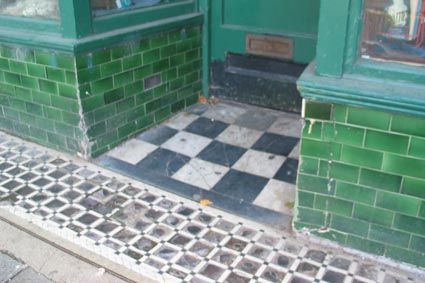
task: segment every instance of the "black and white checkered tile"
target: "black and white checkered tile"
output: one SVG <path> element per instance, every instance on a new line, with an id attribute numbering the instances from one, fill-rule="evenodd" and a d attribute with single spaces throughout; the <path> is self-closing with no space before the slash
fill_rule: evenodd
<path id="1" fill-rule="evenodd" d="M 387 282 L 424 282 L 414 274 L 410 274 L 345 254 L 341 251 L 319 247 L 294 239 L 280 231 L 192 202 L 142 183 L 125 178 L 85 162 L 0 134 L 0 208 L 21 217 L 62 238 L 160 282 L 261 282 L 265 283 L 276 282 L 292 283 L 315 282 L 348 283 Z"/>
<path id="2" fill-rule="evenodd" d="M 269 220 L 269 224 L 284 226 L 290 222 L 282 214 L 290 216 L 295 194 L 295 186 L 298 163 L 298 144 L 302 125 L 298 115 L 227 102 L 221 102 L 215 105 L 199 104 L 177 115 L 171 119 L 131 140 L 100 158 L 98 164 L 153 184 L 169 191 L 197 200 L 201 197 L 213 200 L 213 205 L 247 217 L 261 217 Z"/>

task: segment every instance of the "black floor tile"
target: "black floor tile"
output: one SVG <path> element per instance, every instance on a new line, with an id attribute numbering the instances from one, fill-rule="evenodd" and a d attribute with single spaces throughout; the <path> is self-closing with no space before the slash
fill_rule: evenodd
<path id="1" fill-rule="evenodd" d="M 269 179 L 231 169 L 213 188 L 212 191 L 237 199 L 243 200 L 247 202 L 253 202 L 262 190 L 267 183 Z"/>
<path id="2" fill-rule="evenodd" d="M 162 144 L 175 135 L 178 131 L 172 128 L 162 125 L 160 125 L 143 133 L 137 137 L 137 139 L 153 144 L 158 145 L 158 146 Z"/>
<path id="3" fill-rule="evenodd" d="M 298 160 L 290 158 L 288 158 L 277 172 L 273 179 L 275 179 L 283 181 L 294 184 L 296 184 L 297 171 L 298 165 Z"/>
<path id="4" fill-rule="evenodd" d="M 149 155 L 138 163 L 136 165 L 138 169 L 154 172 L 157 174 L 167 176 L 171 176 L 187 163 L 190 159 L 190 157 L 162 148 L 158 148 L 158 149 L 149 154 Z"/>
<path id="5" fill-rule="evenodd" d="M 229 126 L 227 123 L 222 122 L 209 119 L 202 117 L 201 117 L 196 120 L 186 127 L 185 131 L 196 134 L 206 137 L 214 139 Z"/>
<path id="6" fill-rule="evenodd" d="M 233 166 L 233 165 L 247 150 L 243 148 L 231 145 L 216 141 L 211 142 L 203 151 L 199 153 L 197 157 L 206 161 L 218 164 L 229 167 Z"/>
<path id="7" fill-rule="evenodd" d="M 254 145 L 252 148 L 253 149 L 270 153 L 280 155 L 288 156 L 297 144 L 299 140 L 298 138 L 285 136 L 269 133 L 265 133 Z"/>

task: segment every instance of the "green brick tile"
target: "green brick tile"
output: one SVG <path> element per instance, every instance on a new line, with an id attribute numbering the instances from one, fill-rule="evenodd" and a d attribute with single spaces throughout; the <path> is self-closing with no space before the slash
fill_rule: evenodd
<path id="1" fill-rule="evenodd" d="M 29 128 L 31 127 L 26 124 L 18 123 L 20 122 L 16 122 L 14 123 L 14 127 L 15 133 L 16 133 L 20 136 L 24 137 L 28 137 L 30 134 Z"/>
<path id="2" fill-rule="evenodd" d="M 381 172 L 367 169 L 362 169 L 360 175 L 360 179 L 359 183 L 362 185 L 393 192 L 399 192 L 401 185 L 402 177 L 395 175 Z"/>
<path id="3" fill-rule="evenodd" d="M 168 36 L 164 35 L 159 36 L 155 37 L 154 37 L 150 39 L 150 45 L 152 49 L 153 49 L 164 46 L 168 44 Z"/>
<path id="4" fill-rule="evenodd" d="M 60 110 L 56 108 L 45 106 L 43 106 L 44 118 L 45 116 L 48 120 L 46 121 L 51 121 L 53 124 L 53 120 L 59 120 L 62 114 Z M 52 126 L 52 130 L 54 130 L 53 128 Z"/>
<path id="5" fill-rule="evenodd" d="M 110 62 L 100 65 L 100 69 L 102 77 L 105 77 L 122 72 L 122 60 L 117 60 Z"/>
<path id="6" fill-rule="evenodd" d="M 47 77 L 45 67 L 41 65 L 33 64 L 27 64 L 27 68 L 28 72 L 29 75 L 40 78 L 45 78 Z"/>
<path id="7" fill-rule="evenodd" d="M 128 57 L 123 58 L 123 71 L 136 68 L 141 66 L 142 62 L 142 58 L 140 54 L 135 54 L 135 55 Z"/>
<path id="8" fill-rule="evenodd" d="M 35 51 L 35 59 L 36 63 L 48 66 L 52 65 L 51 63 L 55 61 L 54 54 L 47 53 L 42 51 Z"/>
<path id="9" fill-rule="evenodd" d="M 172 81 L 170 81 L 169 86 L 170 91 L 179 89 L 180 88 L 184 86 L 184 78 L 180 78 L 176 79 Z"/>
<path id="10" fill-rule="evenodd" d="M 400 230 L 419 235 L 425 235 L 425 220 L 410 216 L 400 214 L 396 214 L 395 216 L 394 223 L 394 227 Z"/>
<path id="11" fill-rule="evenodd" d="M 82 150 L 80 146 L 80 144 L 78 140 L 70 138 L 71 137 L 66 137 L 66 146 L 69 150 L 77 152 L 81 152 Z"/>
<path id="12" fill-rule="evenodd" d="M 420 158 L 425 159 L 425 139 L 418 138 L 414 137 L 412 137 L 408 155 L 409 154 L 411 156 Z"/>
<path id="13" fill-rule="evenodd" d="M 145 115 L 145 106 L 143 105 L 139 106 L 138 106 L 134 108 L 133 108 L 126 112 L 126 119 L 128 122 L 136 120 Z"/>
<path id="14" fill-rule="evenodd" d="M 78 84 L 79 94 L 79 95 L 82 99 L 87 96 L 91 95 L 92 91 L 91 90 L 91 85 L 87 83 L 85 84 Z"/>
<path id="15" fill-rule="evenodd" d="M 162 81 L 171 81 L 177 78 L 177 68 L 169 68 L 169 69 L 164 71 L 162 74 Z"/>
<path id="16" fill-rule="evenodd" d="M 369 225 L 367 222 L 354 219 L 333 214 L 332 217 L 331 225 L 330 227 L 339 231 L 354 235 L 365 237 L 368 235 Z"/>
<path id="17" fill-rule="evenodd" d="M 4 76 L 5 82 L 10 83 L 8 84 L 20 85 L 21 81 L 21 76 L 18 74 L 11 73 L 7 72 L 4 72 Z"/>
<path id="18" fill-rule="evenodd" d="M 97 80 L 101 78 L 101 75 L 100 66 L 96 66 L 88 69 L 79 70 L 77 73 L 78 81 L 80 83 L 86 83 L 91 82 Z"/>
<path id="19" fill-rule="evenodd" d="M 15 97 L 19 99 L 26 100 L 30 100 L 31 96 L 31 90 L 17 86 L 15 86 Z"/>
<path id="20" fill-rule="evenodd" d="M 328 142 L 318 141 L 303 138 L 301 142 L 301 155 L 302 155 L 320 158 L 329 159 L 333 156 L 339 156 L 341 148 L 341 145 L 337 144 L 332 144 Z"/>
<path id="21" fill-rule="evenodd" d="M 405 136 L 399 135 L 368 130 L 366 136 L 365 146 L 369 148 L 378 150 L 383 151 L 393 152 L 395 153 L 406 154 L 408 146 L 409 141 L 409 137 Z"/>
<path id="22" fill-rule="evenodd" d="M 185 84 L 191 84 L 199 80 L 200 78 L 199 72 L 198 71 L 194 71 L 196 72 L 193 72 L 189 74 L 184 77 L 185 81 Z"/>
<path id="23" fill-rule="evenodd" d="M 352 184 L 339 181 L 337 181 L 336 190 L 336 196 L 340 198 L 350 200 L 356 203 L 360 203 L 372 205 L 375 203 L 376 191 L 376 190 L 369 188 L 364 187 L 357 185 Z"/>
<path id="24" fill-rule="evenodd" d="M 9 71 L 10 69 L 9 64 L 9 60 L 7 59 L 0 58 L 0 70 L 2 70 Z"/>
<path id="25" fill-rule="evenodd" d="M 97 145 L 101 148 L 105 147 L 114 143 L 118 140 L 118 134 L 116 130 L 104 134 L 97 137 Z"/>
<path id="26" fill-rule="evenodd" d="M 59 91 L 59 95 L 62 96 L 74 99 L 78 98 L 77 97 L 77 91 L 75 87 L 75 86 L 68 85 L 62 84 L 59 83 L 58 85 Z"/>
<path id="27" fill-rule="evenodd" d="M 21 84 L 23 87 L 35 90 L 39 89 L 39 83 L 37 79 L 32 77 L 24 76 L 22 74 L 21 79 Z"/>
<path id="28" fill-rule="evenodd" d="M 51 96 L 51 105 L 54 107 L 61 109 L 66 109 L 69 111 L 76 113 L 78 113 L 79 109 L 79 106 L 77 101 L 65 97 L 57 96 Z"/>
<path id="29" fill-rule="evenodd" d="M 364 167 L 376 168 L 377 169 L 381 168 L 383 156 L 383 153 L 375 151 L 363 149 L 361 148 L 344 145 L 342 151 L 340 160 L 350 164 L 357 165 Z"/>
<path id="30" fill-rule="evenodd" d="M 116 130 L 120 127 L 124 126 L 124 125 L 128 124 L 126 117 L 126 113 L 121 113 L 117 115 L 112 117 L 107 120 L 106 121 L 106 125 L 107 131 Z M 118 135 L 118 132 L 117 133 Z"/>
<path id="31" fill-rule="evenodd" d="M 324 129 L 323 133 L 324 135 L 324 139 L 328 141 L 334 141 L 345 144 L 356 146 L 362 146 L 365 134 L 365 130 L 361 128 L 354 127 L 338 124 L 324 123 Z"/>
<path id="32" fill-rule="evenodd" d="M 144 85 L 143 86 L 143 81 L 139 80 L 125 86 L 124 89 L 125 95 L 126 97 L 134 95 L 139 93 L 143 91 Z"/>
<path id="33" fill-rule="evenodd" d="M 185 63 L 185 58 L 184 54 L 177 54 L 177 55 L 170 57 L 170 65 L 171 67 L 175 67 L 181 65 Z"/>
<path id="34" fill-rule="evenodd" d="M 153 114 L 151 114 L 142 117 L 136 120 L 136 125 L 138 130 L 147 129 L 152 126 L 154 122 L 154 118 Z"/>
<path id="35" fill-rule="evenodd" d="M 348 235 L 347 240 L 347 245 L 359 250 L 369 253 L 375 254 L 378 255 L 384 255 L 385 251 L 385 245 L 380 242 L 368 240 L 364 238 L 358 237 L 352 235 Z"/>
<path id="36" fill-rule="evenodd" d="M 117 113 L 119 113 L 127 111 L 135 106 L 135 98 L 136 97 L 132 96 L 121 100 L 116 103 L 116 109 Z"/>
<path id="37" fill-rule="evenodd" d="M 146 104 L 146 112 L 149 113 L 153 112 L 163 107 L 162 100 L 163 99 L 159 98 L 154 100 Z"/>
<path id="38" fill-rule="evenodd" d="M 319 210 L 328 211 L 334 214 L 345 216 L 351 216 L 353 212 L 353 202 L 345 201 L 347 200 L 338 199 L 333 197 L 329 197 L 321 195 L 316 195 L 314 208 Z"/>
<path id="39" fill-rule="evenodd" d="M 46 92 L 52 94 L 58 94 L 58 87 L 56 83 L 51 81 L 40 79 L 39 80 L 39 85 L 40 91 Z"/>
<path id="40" fill-rule="evenodd" d="M 425 160 L 418 159 L 395 155 L 389 154 L 385 154 L 383 161 L 383 170 L 397 174 L 420 178 L 425 178 Z"/>
<path id="41" fill-rule="evenodd" d="M 200 35 L 200 30 L 199 26 L 193 26 L 195 27 L 191 27 L 186 29 L 186 33 L 188 37 L 195 37 Z"/>
<path id="42" fill-rule="evenodd" d="M 104 93 L 104 101 L 105 105 L 108 104 L 115 102 L 123 98 L 124 98 L 124 88 L 120 87 L 122 88 L 115 89 L 111 91 Z"/>
<path id="43" fill-rule="evenodd" d="M 22 99 L 9 98 L 10 106 L 14 109 L 22 111 L 26 111 L 26 108 L 25 101 L 21 100 Z"/>
<path id="44" fill-rule="evenodd" d="M 330 177 L 335 179 L 340 180 L 351 182 L 357 182 L 360 170 L 359 167 L 349 165 L 337 162 L 332 162 L 330 169 Z"/>
<path id="45" fill-rule="evenodd" d="M 376 202 L 376 206 L 388 209 L 397 212 L 401 213 L 415 216 L 417 215 L 420 203 L 419 199 L 407 196 L 403 196 L 403 195 L 384 192 L 378 192 L 377 200 Z"/>
<path id="46" fill-rule="evenodd" d="M 29 102 L 25 102 L 27 112 L 28 112 L 32 114 L 42 116 L 43 114 L 43 110 L 41 105 L 34 103 Z"/>
<path id="47" fill-rule="evenodd" d="M 177 41 L 179 41 L 185 39 L 187 35 L 181 30 L 177 31 L 175 31 L 168 34 L 168 37 L 169 43 L 173 43 Z"/>
<path id="48" fill-rule="evenodd" d="M 314 206 L 315 194 L 303 191 L 297 191 L 298 208 L 299 207 L 304 207 L 313 208 Z"/>
<path id="49" fill-rule="evenodd" d="M 76 77 L 75 72 L 70 71 L 66 71 L 65 73 L 66 81 L 67 84 L 74 85 L 76 84 Z"/>
<path id="50" fill-rule="evenodd" d="M 401 193 L 425 199 L 425 180 L 414 179 L 412 178 L 404 177 Z"/>
<path id="51" fill-rule="evenodd" d="M 178 75 L 179 77 L 184 76 L 189 73 L 193 71 L 194 70 L 193 67 L 192 63 L 185 63 L 187 64 L 180 65 L 177 69 Z"/>
<path id="52" fill-rule="evenodd" d="M 299 171 L 302 173 L 317 175 L 318 171 L 319 160 L 315 158 L 311 158 L 302 156 L 300 159 L 300 167 Z"/>
<path id="53" fill-rule="evenodd" d="M 132 49 L 134 53 L 141 52 L 151 49 L 150 43 L 149 39 L 144 39 L 132 45 Z"/>
<path id="54" fill-rule="evenodd" d="M 114 87 L 118 87 L 132 83 L 134 80 L 134 75 L 133 71 L 129 71 L 119 74 L 113 76 L 113 79 Z"/>
<path id="55" fill-rule="evenodd" d="M 31 127 L 30 130 L 30 136 L 39 141 L 47 141 L 47 132 L 41 129 L 33 127 Z"/>
<path id="56" fill-rule="evenodd" d="M 15 120 L 20 120 L 19 112 L 17 110 L 7 107 L 3 107 L 4 116 L 7 118 L 9 118 Z"/>
<path id="57" fill-rule="evenodd" d="M 319 176 L 329 178 L 329 174 L 331 167 L 331 161 L 322 160 L 321 159 L 319 163 L 318 174 Z"/>
<path id="58" fill-rule="evenodd" d="M 185 106 L 185 100 L 180 100 L 176 102 L 171 105 L 171 109 L 172 113 L 176 113 L 182 110 Z"/>
<path id="59" fill-rule="evenodd" d="M 15 59 L 16 55 L 15 50 L 13 48 L 6 46 L 2 45 L 0 51 L 0 53 L 1 57 L 6 58 L 8 58 Z"/>
<path id="60" fill-rule="evenodd" d="M 94 95 L 96 96 L 91 96 L 88 98 L 84 98 L 86 99 L 82 100 L 82 107 L 85 113 L 99 108 L 105 105 L 104 101 L 104 97 L 100 95 Z"/>
<path id="61" fill-rule="evenodd" d="M 161 58 L 167 58 L 175 55 L 177 51 L 176 44 L 172 44 L 165 46 L 161 48 L 160 47 L 160 52 Z"/>
<path id="62" fill-rule="evenodd" d="M 305 108 L 305 112 L 304 114 L 305 118 L 315 119 L 324 120 L 330 120 L 331 116 L 332 106 L 331 104 L 318 103 L 310 101 L 306 101 Z"/>
<path id="63" fill-rule="evenodd" d="M 169 104 L 161 109 L 155 112 L 154 115 L 155 123 L 157 123 L 161 122 L 166 119 L 170 117 L 171 113 L 171 107 Z"/>
<path id="64" fill-rule="evenodd" d="M 185 54 L 185 61 L 186 63 L 191 62 L 195 60 L 199 59 L 200 55 L 199 50 L 197 49 L 189 51 L 188 50 Z"/>
<path id="65" fill-rule="evenodd" d="M 298 186 L 299 190 L 309 191 L 312 192 L 324 194 L 328 194 L 328 183 L 329 183 L 328 179 L 319 177 L 317 176 L 312 176 L 303 174 L 299 174 L 298 177 Z"/>
<path id="66" fill-rule="evenodd" d="M 348 108 L 347 106 L 339 105 L 333 105 L 332 112 L 332 120 L 336 121 L 337 122 L 346 123 L 347 117 Z"/>
<path id="67" fill-rule="evenodd" d="M 310 120 L 306 120 L 302 132 L 302 136 L 305 137 L 313 139 L 321 139 L 322 137 L 322 133 L 323 123 L 321 122 L 316 122 L 318 121 L 313 122 Z"/>
<path id="68" fill-rule="evenodd" d="M 322 226 L 325 224 L 325 213 L 321 211 L 311 209 L 302 207 L 298 207 L 298 218 L 295 220 L 297 221 L 305 223 L 309 223 L 317 225 Z"/>
<path id="69" fill-rule="evenodd" d="M 356 203 L 354 207 L 354 210 L 353 217 L 357 219 L 362 220 L 373 223 L 378 224 L 385 226 L 391 226 L 393 221 L 394 214 L 390 211 L 383 209 L 373 207 Z"/>
<path id="70" fill-rule="evenodd" d="M 5 106 L 9 106 L 9 97 L 4 95 L 1 95 L 0 93 L 0 105 Z"/>
<path id="71" fill-rule="evenodd" d="M 301 230 L 308 229 L 312 231 L 315 231 L 320 229 L 321 227 L 320 225 L 310 224 L 312 223 L 307 223 L 296 221 L 294 221 L 294 226 L 295 230 Z"/>
<path id="72" fill-rule="evenodd" d="M 412 235 L 410 246 L 410 249 L 418 252 L 425 253 L 425 237 L 421 237 L 414 235 Z"/>
<path id="73" fill-rule="evenodd" d="M 90 86 L 92 94 L 97 94 L 105 92 L 111 90 L 113 87 L 113 78 L 111 77 L 96 81 L 90 83 Z"/>
<path id="74" fill-rule="evenodd" d="M 125 123 L 127 124 L 119 128 L 118 129 L 118 136 L 121 140 L 121 138 L 125 138 L 135 133 L 137 129 L 137 124 L 134 122 L 130 122 L 132 123 Z"/>
<path id="75" fill-rule="evenodd" d="M 164 96 L 167 92 L 167 86 L 168 85 L 165 84 L 161 85 L 152 89 L 153 91 L 154 97 L 159 97 Z"/>
<path id="76" fill-rule="evenodd" d="M 95 65 L 104 64 L 102 63 L 110 62 L 111 60 L 111 50 L 109 49 L 105 49 L 107 50 L 103 50 L 97 51 L 93 53 L 87 54 L 86 62 L 88 67 Z M 83 61 L 85 60 L 80 60 L 80 65 Z"/>
<path id="77" fill-rule="evenodd" d="M 156 49 L 148 51 L 144 53 L 143 54 L 143 64 L 146 65 L 160 60 L 161 56 L 160 55 L 160 49 Z"/>
<path id="78" fill-rule="evenodd" d="M 88 132 L 87 130 L 87 135 L 90 137 L 95 137 L 100 134 L 104 133 L 106 130 L 106 122 L 104 121 L 97 123 L 89 127 Z"/>
<path id="79" fill-rule="evenodd" d="M 169 63 L 169 59 L 167 58 L 162 60 L 161 60 L 152 64 L 152 69 L 153 73 L 163 72 L 164 71 L 168 69 L 169 69 L 170 64 Z"/>
<path id="80" fill-rule="evenodd" d="M 94 118 L 96 122 L 102 121 L 115 115 L 116 113 L 116 107 L 114 104 L 110 104 L 94 110 Z"/>
<path id="81" fill-rule="evenodd" d="M 394 115 L 392 124 L 391 129 L 391 131 L 399 133 L 401 133 L 413 135 L 421 137 L 425 137 L 425 123 L 423 123 L 423 118 L 410 116 L 398 115 Z"/>
<path id="82" fill-rule="evenodd" d="M 52 68 L 50 67 L 46 67 L 47 78 L 50 80 L 58 82 L 64 82 L 66 81 L 65 76 L 65 71 L 61 69 Z"/>
<path id="83" fill-rule="evenodd" d="M 27 74 L 27 68 L 25 63 L 17 61 L 10 60 L 9 62 L 10 70 L 11 72 L 21 74 Z"/>
<path id="84" fill-rule="evenodd" d="M 391 119 L 391 115 L 388 113 L 368 109 L 364 108 L 350 107 L 348 111 L 348 117 L 347 121 L 351 124 L 372 128 L 387 130 L 388 131 Z"/>
<path id="85" fill-rule="evenodd" d="M 176 43 L 176 48 L 178 53 L 182 52 L 186 52 L 188 50 L 192 49 L 192 41 L 190 39 L 186 39 L 182 41 Z"/>
<path id="86" fill-rule="evenodd" d="M 15 94 L 15 89 L 13 85 L 6 84 L 0 83 L 0 92 L 7 95 L 14 96 Z"/>
<path id="87" fill-rule="evenodd" d="M 118 59 L 123 57 L 128 56 L 132 54 L 132 50 L 130 45 L 128 44 L 124 44 L 115 47 L 111 49 L 111 54 L 112 60 Z"/>
<path id="88" fill-rule="evenodd" d="M 416 266 L 419 264 L 423 266 L 424 265 L 420 263 L 423 263 L 424 257 L 423 253 L 418 253 L 414 251 L 409 250 L 396 247 L 389 246 L 386 248 L 386 252 L 385 255 L 393 259 L 398 260 L 409 263 Z"/>
<path id="89" fill-rule="evenodd" d="M 57 67 L 60 68 L 68 70 L 75 70 L 75 61 L 74 57 L 70 56 L 62 55 L 57 55 L 56 57 Z"/>
<path id="90" fill-rule="evenodd" d="M 153 65 L 151 64 L 149 65 L 145 65 L 141 67 L 134 70 L 134 76 L 135 80 L 141 79 L 145 78 L 150 75 L 153 74 Z"/>
<path id="91" fill-rule="evenodd" d="M 69 125 L 56 121 L 54 122 L 55 126 L 55 132 L 66 137 L 74 137 L 74 135 L 75 127 Z"/>
<path id="92" fill-rule="evenodd" d="M 419 216 L 420 217 L 425 219 L 425 201 L 422 201 L 421 204 L 420 209 L 418 214 Z"/>
<path id="93" fill-rule="evenodd" d="M 16 48 L 15 53 L 16 51 L 16 56 L 15 58 L 20 61 L 28 62 L 32 63 L 35 62 L 35 58 L 34 53 L 36 53 L 32 50 L 24 48 Z"/>
<path id="94" fill-rule="evenodd" d="M 62 122 L 64 122 L 64 123 L 76 126 L 78 126 L 80 121 L 80 116 L 78 114 L 72 113 L 66 111 L 62 111 Z"/>
<path id="95" fill-rule="evenodd" d="M 53 144 L 61 146 L 65 144 L 66 142 L 66 140 L 64 136 L 57 134 L 48 132 L 47 135 L 48 139 L 48 143 L 49 142 Z"/>
<path id="96" fill-rule="evenodd" d="M 182 88 L 178 90 L 178 98 L 185 98 L 193 95 L 193 91 L 191 86 L 187 86 L 187 87 Z"/>
<path id="97" fill-rule="evenodd" d="M 147 92 L 140 93 L 136 95 L 136 105 L 140 105 L 152 100 L 153 100 L 153 92 L 151 91 L 145 91 Z"/>

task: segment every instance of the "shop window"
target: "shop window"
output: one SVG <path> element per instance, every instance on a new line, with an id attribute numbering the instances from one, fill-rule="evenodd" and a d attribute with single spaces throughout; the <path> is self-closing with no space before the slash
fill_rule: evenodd
<path id="1" fill-rule="evenodd" d="M 13 16 L 24 17 L 36 18 L 53 19 L 59 19 L 59 13 L 58 0 L 0 0 L 0 14 L 4 14 Z"/>
<path id="2" fill-rule="evenodd" d="M 161 5 L 166 4 L 184 1 L 182 0 L 91 0 L 91 6 L 94 16 L 99 16 L 105 14 L 107 14 L 118 11 L 136 8 L 143 8 Z"/>
<path id="3" fill-rule="evenodd" d="M 425 0 L 365 0 L 364 5 L 364 11 L 363 15 L 364 19 L 360 50 L 362 58 L 380 59 L 385 60 L 406 62 L 418 64 L 425 64 Z"/>

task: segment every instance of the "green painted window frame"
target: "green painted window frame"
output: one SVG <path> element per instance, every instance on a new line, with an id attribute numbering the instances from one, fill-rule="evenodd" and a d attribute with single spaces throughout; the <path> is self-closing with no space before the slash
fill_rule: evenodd
<path id="1" fill-rule="evenodd" d="M 319 39 L 317 53 L 321 55 L 316 57 L 316 74 L 321 75 L 335 77 L 343 77 L 349 75 L 357 75 L 375 78 L 380 78 L 394 80 L 405 81 L 417 84 L 425 84 L 425 66 L 419 66 L 405 63 L 393 62 L 387 62 L 370 59 L 362 59 L 358 51 L 362 28 L 362 17 L 364 0 L 321 0 L 321 10 L 319 24 Z"/>

